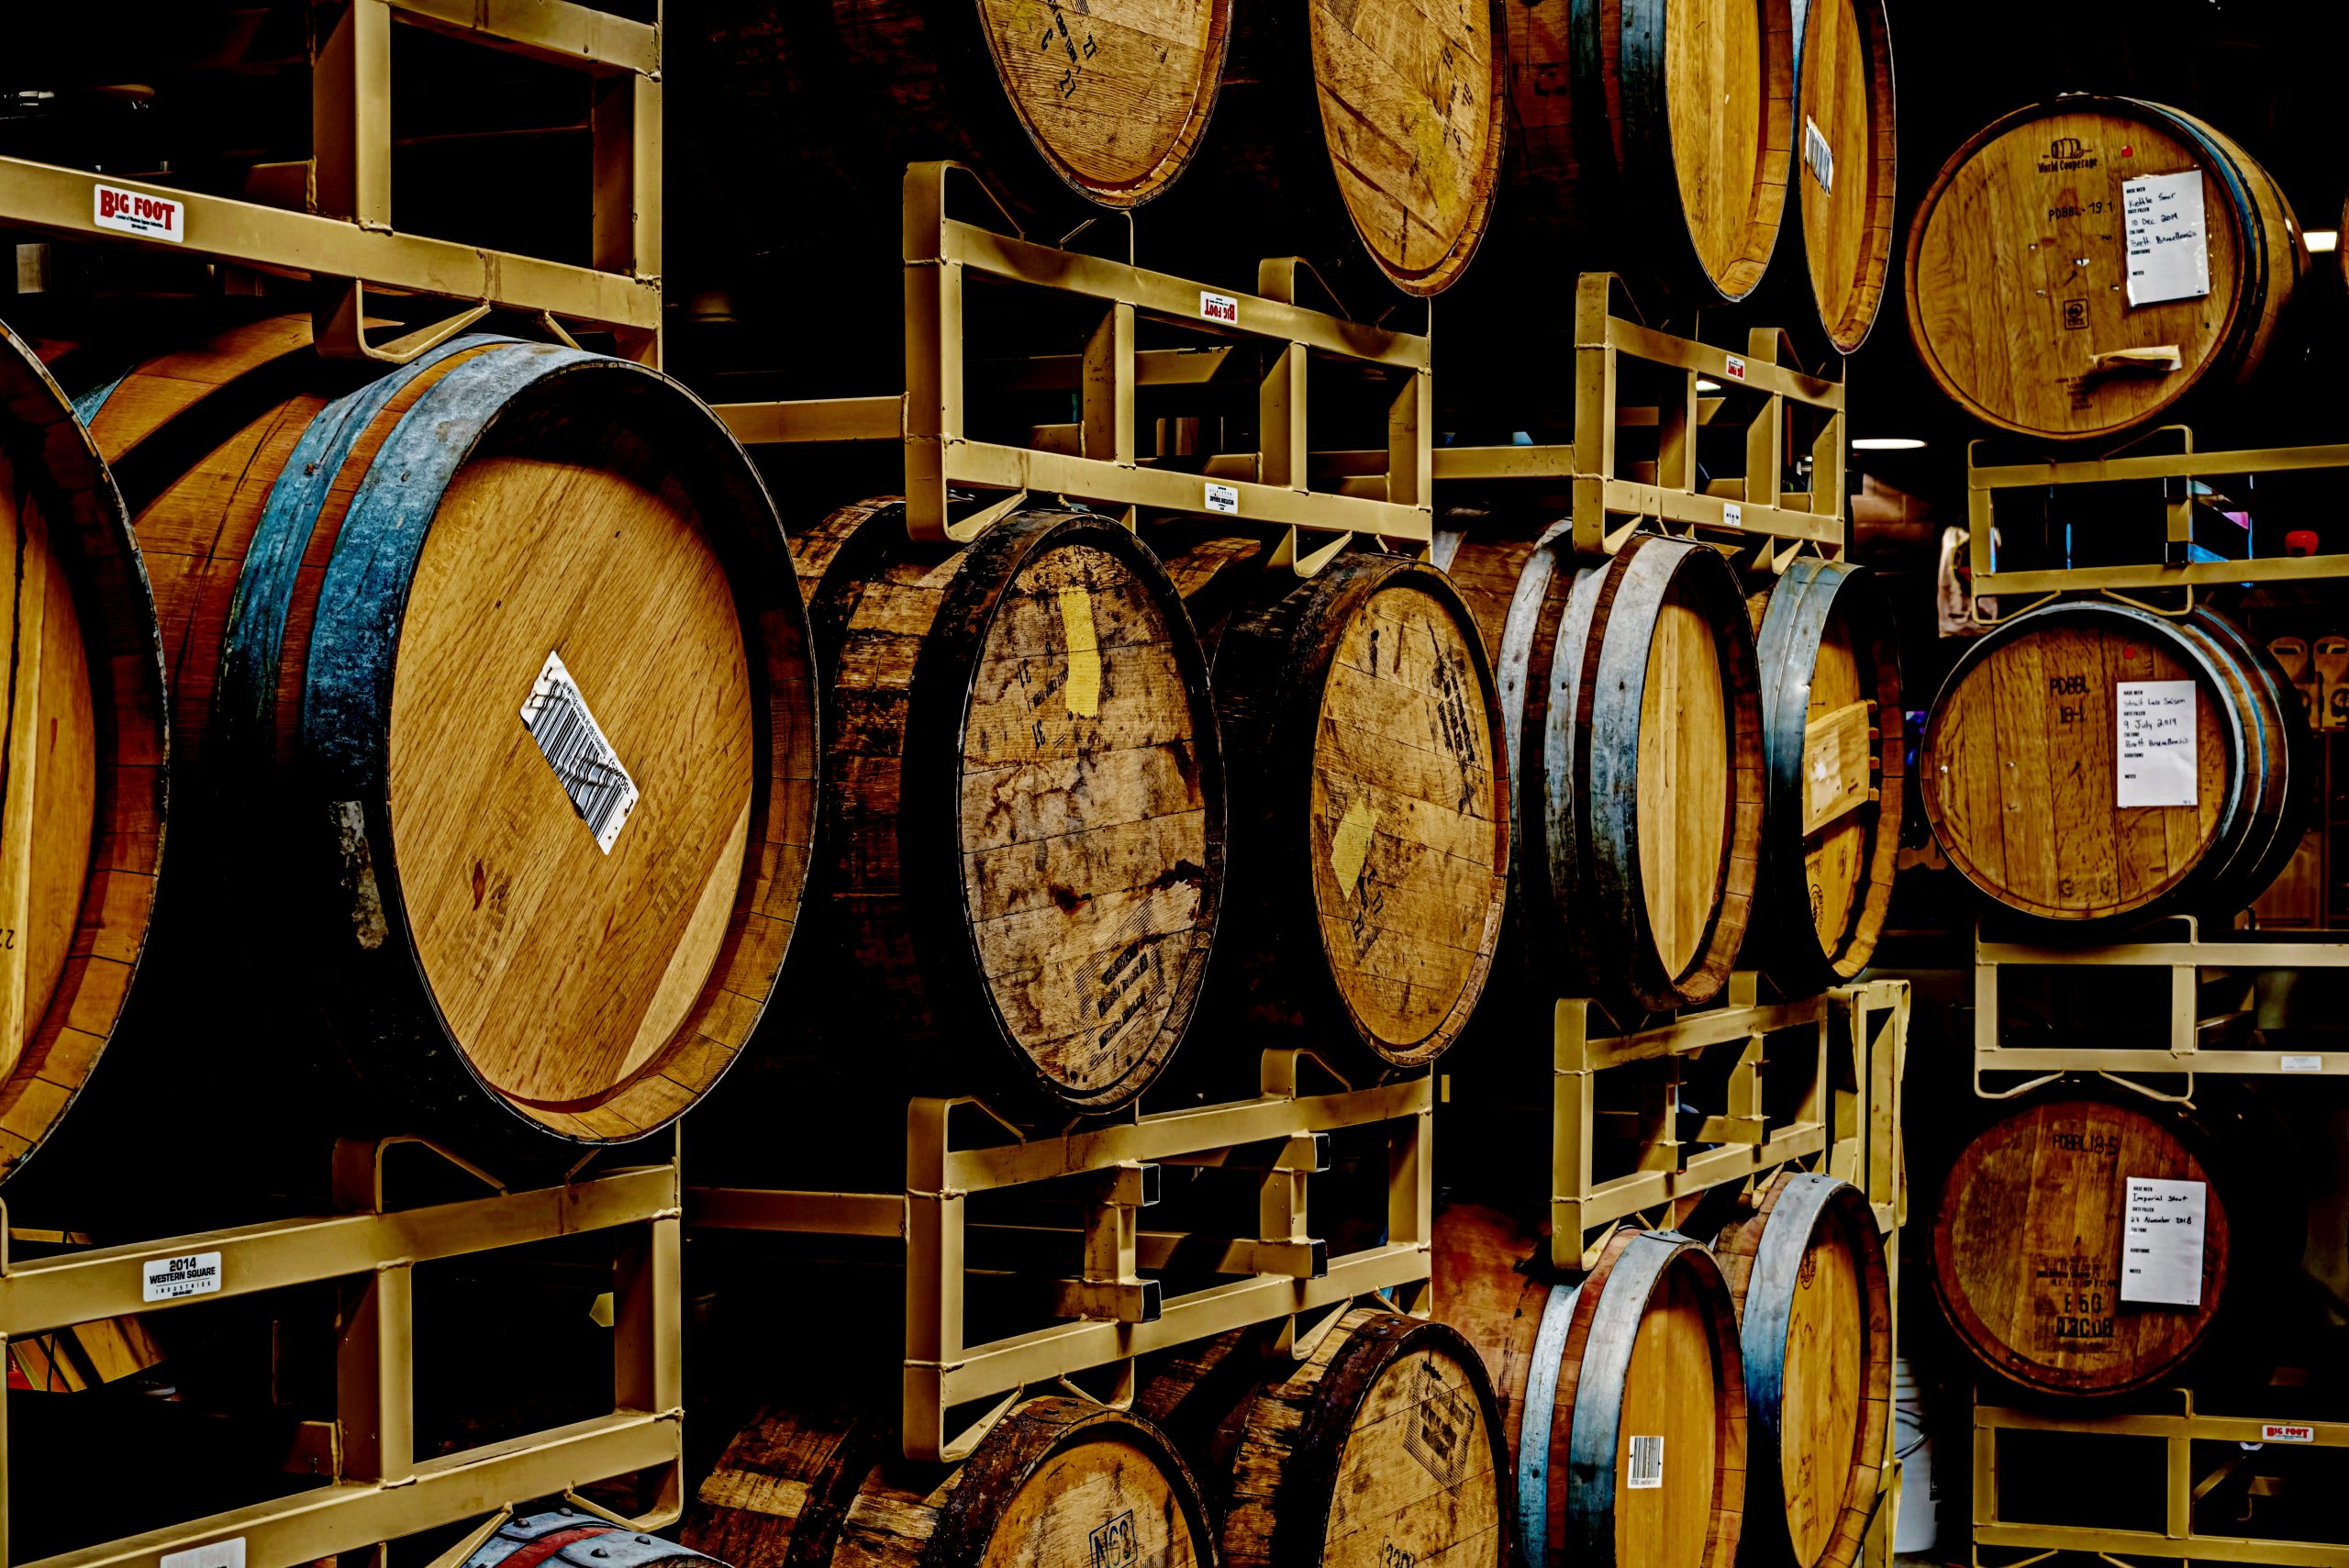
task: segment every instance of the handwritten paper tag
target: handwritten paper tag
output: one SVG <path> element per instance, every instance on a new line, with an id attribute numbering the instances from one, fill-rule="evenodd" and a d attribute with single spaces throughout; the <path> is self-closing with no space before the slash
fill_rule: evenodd
<path id="1" fill-rule="evenodd" d="M 2117 684 L 2118 764 L 2117 806 L 2123 808 L 2196 805 L 2198 785 L 2195 683 L 2191 679 Z"/>
<path id="2" fill-rule="evenodd" d="M 2132 307 L 2208 295 L 2210 290 L 2202 175 L 2198 169 L 2122 182 L 2128 268 L 2128 297 Z"/>
<path id="3" fill-rule="evenodd" d="M 2124 1302 L 2199 1306 L 2201 1300 L 2207 1184 L 2198 1181 L 2127 1177 L 2123 1269 L 2119 1298 Z"/>

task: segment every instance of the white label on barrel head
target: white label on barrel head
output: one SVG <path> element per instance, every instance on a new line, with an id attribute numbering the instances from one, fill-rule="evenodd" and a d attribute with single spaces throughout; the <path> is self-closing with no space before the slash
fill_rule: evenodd
<path id="1" fill-rule="evenodd" d="M 1823 192 L 1831 194 L 1834 175 L 1833 153 L 1831 145 L 1812 117 L 1806 116 L 1803 151 L 1803 162 Z"/>
<path id="2" fill-rule="evenodd" d="M 551 651 L 519 714 L 577 813 L 588 826 L 600 851 L 607 855 L 639 798 L 639 789 L 594 717 L 558 652 Z"/>
<path id="3" fill-rule="evenodd" d="M 217 1251 L 145 1261 L 141 1266 L 142 1299 L 150 1304 L 218 1292 L 222 1285 L 222 1256 Z"/>
<path id="4" fill-rule="evenodd" d="M 184 203 L 172 198 L 138 193 L 101 183 L 94 186 L 94 222 L 97 228 L 178 244 L 184 241 Z"/>
<path id="5" fill-rule="evenodd" d="M 2122 182 L 2122 192 L 2127 255 L 2127 295 L 2132 307 L 2209 295 L 2210 286 L 2202 175 L 2197 168 Z"/>
<path id="6" fill-rule="evenodd" d="M 2121 1301 L 2195 1307 L 2201 1303 L 2207 1184 L 2199 1181 L 2127 1177 L 2123 1266 L 2120 1295 Z"/>
<path id="7" fill-rule="evenodd" d="M 1237 298 L 1202 290 L 1199 295 L 1199 312 L 1201 318 L 1236 326 L 1239 319 L 1239 303 Z"/>
<path id="8" fill-rule="evenodd" d="M 1238 516 L 1240 510 L 1240 497 L 1236 487 L 1208 481 L 1204 486 L 1204 506 L 1209 512 Z"/>
<path id="9" fill-rule="evenodd" d="M 2190 680 L 2123 682 L 2117 684 L 2118 773 L 2116 805 L 2122 808 L 2193 806 L 2197 803 L 2196 718 L 2195 683 Z"/>
<path id="10" fill-rule="evenodd" d="M 2278 1423 L 2264 1423 L 2262 1429 L 2262 1440 L 2300 1443 L 2314 1443 L 2315 1435 L 2312 1426 L 2302 1424 Z"/>
<path id="11" fill-rule="evenodd" d="M 2321 1073 L 2324 1070 L 2322 1055 L 2299 1055 L 2287 1054 L 2280 1058 L 2281 1072 L 2288 1073 Z"/>
<path id="12" fill-rule="evenodd" d="M 1629 1438 L 1628 1489 L 1660 1489 L 1663 1484 L 1664 1440 L 1662 1435 L 1648 1436 L 1633 1435 Z"/>
<path id="13" fill-rule="evenodd" d="M 162 1555 L 158 1561 L 158 1568 L 246 1568 L 246 1538 L 237 1537 Z"/>

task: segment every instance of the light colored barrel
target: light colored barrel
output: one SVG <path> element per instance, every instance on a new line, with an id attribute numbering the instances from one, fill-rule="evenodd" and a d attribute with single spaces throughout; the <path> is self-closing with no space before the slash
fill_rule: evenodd
<path id="1" fill-rule="evenodd" d="M 2139 100 L 2080 94 L 2026 106 L 1992 122 L 1953 154 L 1921 200 L 1907 240 L 1907 307 L 1910 332 L 1931 378 L 1971 415 L 2004 431 L 2056 440 L 2111 440 L 2167 417 L 2192 393 L 2239 387 L 2259 370 L 2308 261 L 2300 229 L 2281 187 L 2228 136 L 2188 114 Z M 2201 262 L 2200 277 L 2163 282 L 2159 299 L 2135 297 L 2123 184 L 2150 177 L 2199 192 L 2202 240 L 2177 248 Z"/>
<path id="2" fill-rule="evenodd" d="M 740 449 L 696 398 L 646 367 L 564 347 L 470 335 L 354 389 L 311 354 L 306 318 L 265 319 L 149 360 L 82 400 L 88 428 L 129 497 L 172 661 L 179 784 L 189 817 L 191 944 L 229 907 L 249 912 L 251 939 L 291 955 L 384 1126 L 470 1141 L 540 1133 L 588 1144 L 633 1138 L 665 1125 L 710 1087 L 743 1046 L 772 994 L 799 910 L 815 787 L 813 673 L 803 610 L 771 502 Z"/>
<path id="3" fill-rule="evenodd" d="M 1855 352 L 1875 325 L 1896 244 L 1894 213 L 1897 164 L 1897 106 L 1888 18 L 1883 0 L 1793 0 L 1796 161 L 1793 175 L 1797 212 L 1785 227 L 1786 255 L 1776 264 L 1806 281 L 1828 342 L 1842 354 Z"/>
<path id="4" fill-rule="evenodd" d="M 1261 542 L 1207 541 L 1175 555 L 1169 567 L 1206 618 L 1219 623 L 1214 669 L 1217 705 L 1232 765 L 1234 906 L 1227 926 L 1227 1002 L 1256 1028 L 1282 1029 L 1319 1047 L 1351 1040 L 1386 1063 L 1408 1067 L 1434 1060 L 1460 1035 L 1489 978 L 1506 905 L 1509 831 L 1504 727 L 1475 626 L 1460 595 L 1439 569 L 1397 556 L 1363 552 L 1341 556 L 1302 583 L 1265 560 Z"/>
<path id="5" fill-rule="evenodd" d="M 864 1568 L 884 1563 L 915 1568 L 1104 1568 L 1115 1564 L 1205 1568 L 1216 1562 L 1213 1529 L 1193 1475 L 1162 1432 L 1148 1421 L 1086 1401 L 1057 1396 L 1029 1400 L 1003 1417 L 962 1466 L 947 1473 L 896 1457 L 893 1435 L 835 1410 L 774 1407 L 763 1411 L 733 1438 L 688 1505 L 680 1532 L 684 1544 L 738 1568 Z"/>
<path id="6" fill-rule="evenodd" d="M 1738 1307 L 1750 1441 L 1743 1548 L 1753 1560 L 1804 1568 L 1847 1568 L 1857 1560 L 1877 1498 L 1891 1408 L 1892 1306 L 1882 1241 L 1865 1197 L 1850 1184 L 1822 1174 L 1787 1172 L 1715 1240 L 1714 1249 Z"/>
<path id="7" fill-rule="evenodd" d="M 2178 1368 L 2207 1339 L 2226 1291 L 2230 1272 L 2230 1207 L 2181 1123 L 2168 1116 L 2101 1101 L 2049 1099 L 2014 1109 L 1974 1138 L 1960 1152 L 1944 1183 L 1932 1223 L 1933 1289 L 1956 1336 L 1988 1369 L 2036 1393 L 2076 1396 L 2117 1394 L 2152 1386 Z M 2186 1267 L 2188 1300 L 2146 1302 L 2124 1277 L 2131 1183 L 2141 1179 L 2159 1183 L 2157 1209 L 2179 1212 L 2196 1196 L 2201 1201 L 2200 1243 Z"/>
<path id="8" fill-rule="evenodd" d="M 1790 993 L 1853 982 L 1867 968 L 1889 910 L 1907 781 L 1905 723 L 1898 642 L 1889 604 L 1876 576 L 1858 566 L 1804 558 L 1770 581 L 1756 618 L 1768 793 L 1763 861 L 1749 946 L 1753 959 Z"/>
<path id="9" fill-rule="evenodd" d="M 998 1091 L 1021 1100 L 1106 1110 L 1132 1101 L 1166 1063 L 1193 1018 L 1219 915 L 1225 867 L 1221 757 L 1203 653 L 1172 582 L 1133 532 L 1103 515 L 1042 509 L 1014 515 L 966 547 L 935 549 L 908 543 L 902 504 L 878 500 L 840 509 L 793 539 L 827 676 L 824 912 L 832 984 L 854 1003 L 833 1010 L 834 1045 L 899 1051 L 896 1067 L 945 1094 Z"/>
<path id="10" fill-rule="evenodd" d="M 0 326 L 0 651 L 8 675 L 0 689 L 0 1180 L 12 1173 L 46 1140 L 80 1092 L 115 1033 L 149 934 L 164 834 L 167 720 L 155 610 L 118 490 L 58 386 L 28 344 Z"/>
<path id="11" fill-rule="evenodd" d="M 1476 1353 L 1448 1326 L 1373 1307 L 1347 1312 L 1301 1360 L 1247 1329 L 1177 1351 L 1138 1396 L 1136 1410 L 1166 1427 L 1205 1482 L 1225 1568 L 1288 1568 L 1292 1564 L 1428 1562 L 1501 1568 L 1508 1557 L 1505 1509 L 1508 1462 L 1489 1380 Z"/>
<path id="12" fill-rule="evenodd" d="M 2006 622 L 1963 654 L 1933 703 L 1918 751 L 1924 807 L 1943 853 L 1978 894 L 2051 934 L 2087 940 L 2170 912 L 2208 909 L 2230 914 L 2250 904 L 2298 843 L 2299 780 L 2313 776 L 2309 740 L 2271 659 L 2209 610 L 2172 618 L 2114 602 L 2080 600 L 2052 605 Z M 2123 698 L 2139 726 L 2175 718 L 2154 733 L 2157 773 L 2119 754 Z M 2156 698 L 2178 700 L 2175 711 L 2136 711 Z"/>

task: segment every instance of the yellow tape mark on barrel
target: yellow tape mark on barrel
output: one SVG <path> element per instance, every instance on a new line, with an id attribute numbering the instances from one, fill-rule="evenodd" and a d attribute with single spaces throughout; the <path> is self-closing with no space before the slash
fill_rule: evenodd
<path id="1" fill-rule="evenodd" d="M 1334 831 L 1330 852 L 1330 863 L 1341 889 L 1350 897 L 1356 895 L 1357 884 L 1367 860 L 1381 811 L 1366 798 L 1358 798 L 1351 804 Z"/>
<path id="2" fill-rule="evenodd" d="M 1068 670 L 1064 691 L 1068 712 L 1072 717 L 1096 717 L 1098 712 L 1101 667 L 1090 595 L 1086 588 L 1075 587 L 1057 591 L 1067 648 Z"/>

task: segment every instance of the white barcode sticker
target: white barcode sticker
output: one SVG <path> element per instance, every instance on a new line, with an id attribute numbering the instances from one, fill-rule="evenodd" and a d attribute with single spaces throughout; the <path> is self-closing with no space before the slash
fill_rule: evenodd
<path id="1" fill-rule="evenodd" d="M 159 1560 L 159 1568 L 246 1568 L 246 1538 L 236 1537 L 163 1555 Z"/>
<path id="2" fill-rule="evenodd" d="M 1208 482 L 1204 490 L 1204 507 L 1209 512 L 1238 516 L 1240 509 L 1240 497 L 1236 488 L 1228 484 Z"/>
<path id="3" fill-rule="evenodd" d="M 2280 1057 L 2281 1071 L 2286 1073 L 2321 1073 L 2324 1070 L 2322 1055 L 2301 1055 L 2287 1054 Z"/>
<path id="4" fill-rule="evenodd" d="M 1237 298 L 1202 290 L 1199 295 L 1199 315 L 1204 319 L 1237 326 L 1239 318 L 1239 303 Z"/>
<path id="5" fill-rule="evenodd" d="M 580 817 L 587 824 L 600 851 L 607 854 L 638 800 L 639 789 L 597 723 L 558 652 L 551 651 L 519 715 Z"/>
<path id="6" fill-rule="evenodd" d="M 1628 1489 L 1657 1489 L 1662 1487 L 1664 1438 L 1661 1435 L 1647 1436 L 1635 1435 L 1629 1437 L 1629 1461 Z"/>
<path id="7" fill-rule="evenodd" d="M 141 1266 L 142 1299 L 149 1304 L 219 1292 L 222 1286 L 222 1256 L 217 1251 L 145 1261 Z"/>
<path id="8" fill-rule="evenodd" d="M 1833 154 L 1831 147 L 1813 118 L 1806 115 L 1802 161 L 1823 191 L 1831 194 L 1834 175 Z"/>

